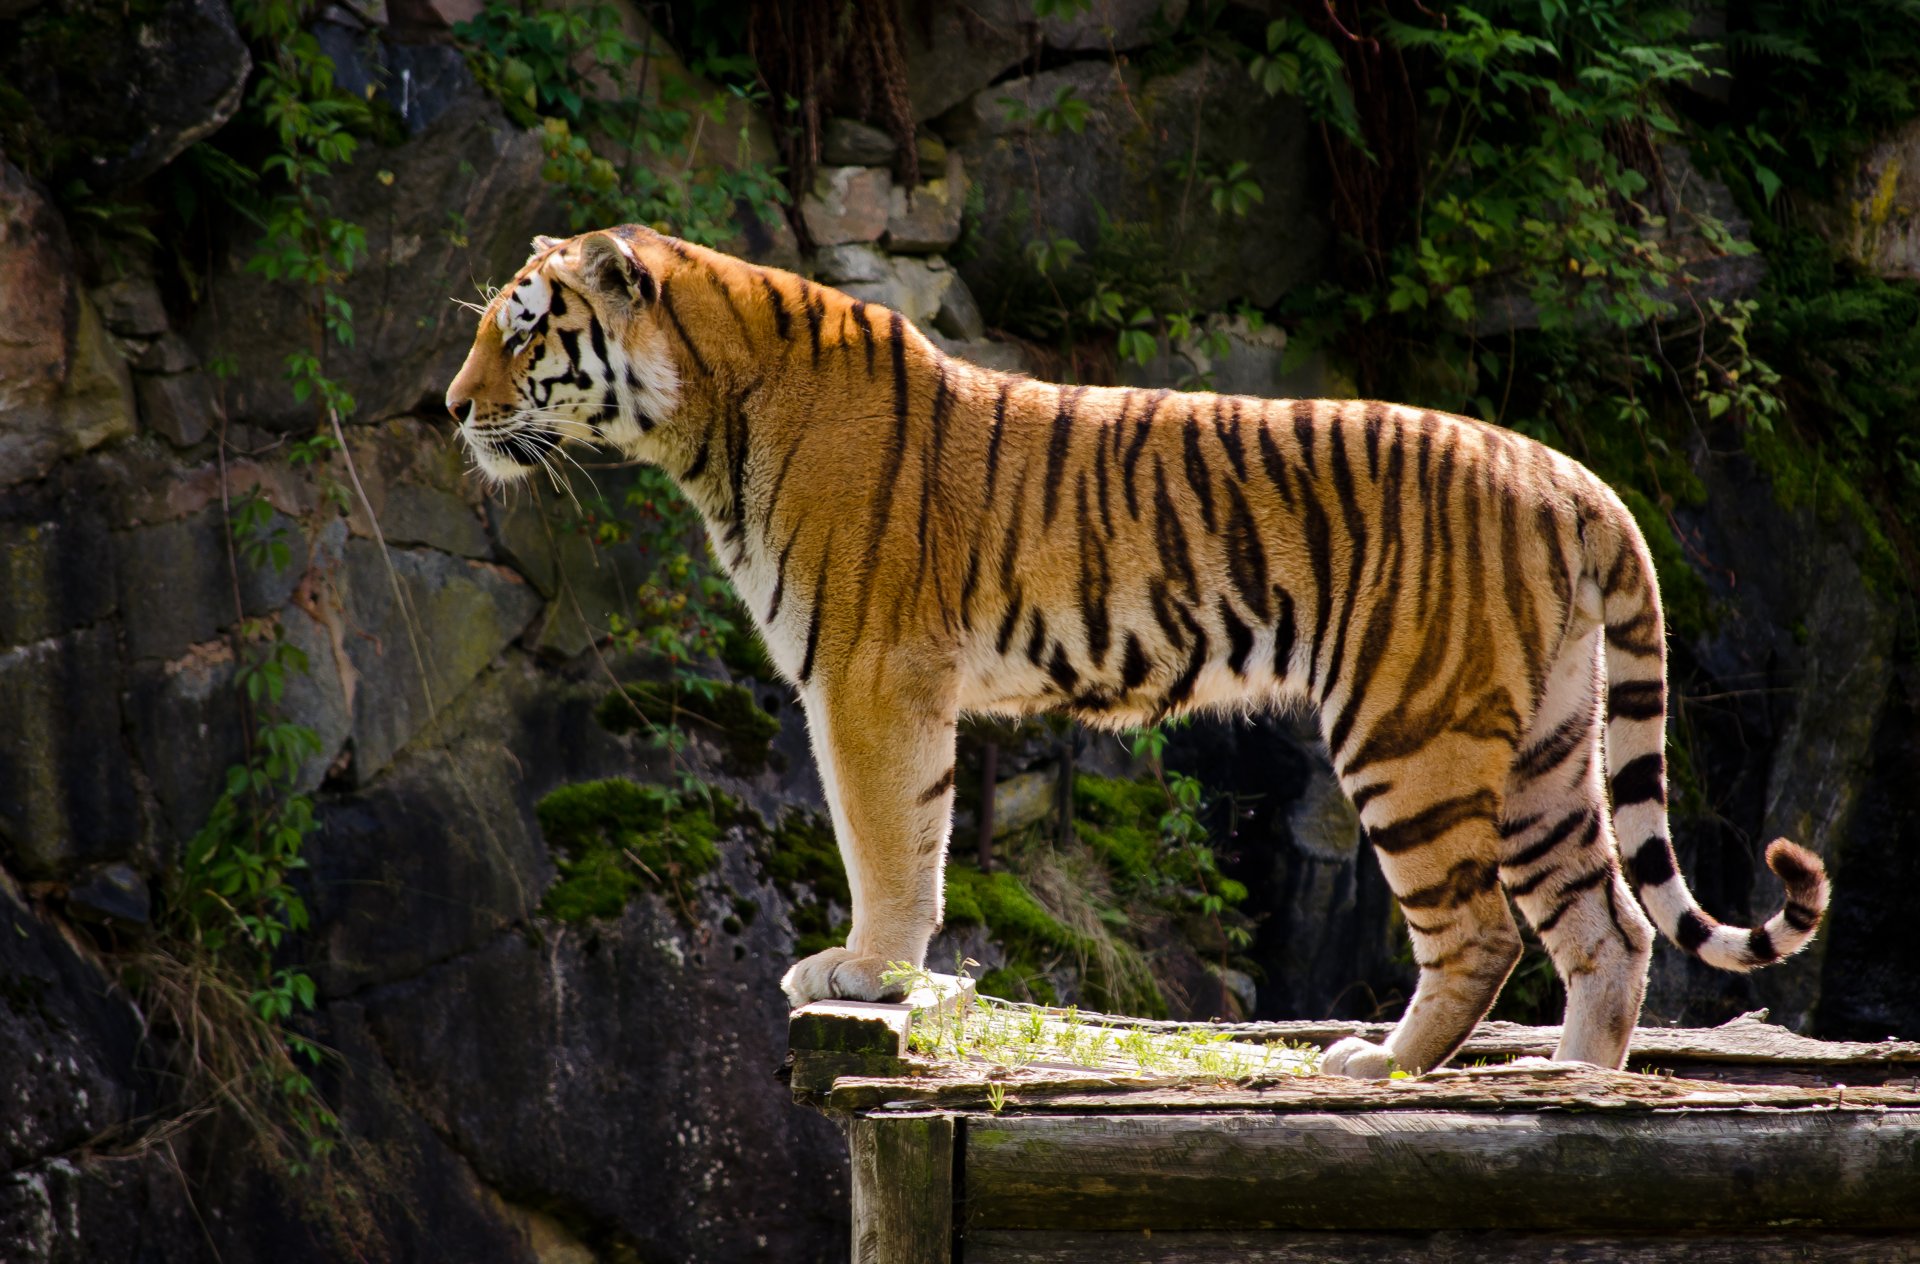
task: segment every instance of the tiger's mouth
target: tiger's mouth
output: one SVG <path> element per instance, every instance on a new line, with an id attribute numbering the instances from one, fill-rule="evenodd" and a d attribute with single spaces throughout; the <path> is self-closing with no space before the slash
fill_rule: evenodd
<path id="1" fill-rule="evenodd" d="M 522 413 L 502 423 L 481 425 L 470 419 L 461 424 L 459 433 L 481 473 L 495 483 L 519 482 L 542 469 L 558 487 L 565 482 L 562 463 L 578 464 L 563 449 L 563 443 L 594 444 L 600 437 L 590 425 L 576 420 Z"/>

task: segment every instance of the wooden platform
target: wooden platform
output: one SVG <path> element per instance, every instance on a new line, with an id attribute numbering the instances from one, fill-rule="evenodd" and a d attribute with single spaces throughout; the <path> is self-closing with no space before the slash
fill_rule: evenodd
<path id="1" fill-rule="evenodd" d="M 1559 1031 L 1488 1023 L 1455 1061 L 1462 1068 L 1372 1083 L 1316 1074 L 1317 1049 L 1351 1033 L 1379 1037 L 1384 1027 L 1333 1023 L 1183 1025 L 980 1003 L 957 981 L 937 978 L 901 1005 L 829 1002 L 797 1010 L 791 1023 L 792 1079 L 797 1101 L 845 1120 L 852 1159 L 854 1259 L 861 1264 L 1092 1264 L 1468 1261 L 1920 1261 L 1920 1043 L 1848 1044 L 1807 1040 L 1750 1015 L 1714 1029 L 1639 1029 L 1627 1072 L 1545 1062 Z"/>

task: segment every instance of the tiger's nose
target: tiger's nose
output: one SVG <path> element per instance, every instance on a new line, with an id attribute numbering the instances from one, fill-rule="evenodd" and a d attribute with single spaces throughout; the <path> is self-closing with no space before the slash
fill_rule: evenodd
<path id="1" fill-rule="evenodd" d="M 449 411 L 456 422 L 464 421 L 465 415 L 471 404 L 471 399 L 455 391 L 450 390 L 446 397 L 446 403 Z"/>

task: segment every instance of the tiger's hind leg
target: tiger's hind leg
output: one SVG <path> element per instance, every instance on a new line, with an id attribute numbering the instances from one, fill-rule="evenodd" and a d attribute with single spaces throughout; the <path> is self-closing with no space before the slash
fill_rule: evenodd
<path id="1" fill-rule="evenodd" d="M 1505 778 L 1505 748 L 1497 759 L 1460 760 L 1457 747 L 1437 744 L 1403 761 L 1392 784 L 1346 787 L 1362 801 L 1361 819 L 1408 927 L 1419 975 L 1413 999 L 1383 1046 L 1353 1037 L 1329 1047 L 1321 1069 L 1358 1078 L 1380 1078 L 1397 1069 L 1417 1073 L 1432 1069 L 1451 1057 L 1486 1013 L 1521 954 L 1523 945 L 1498 882 L 1499 835 L 1496 826 Z"/>
<path id="2" fill-rule="evenodd" d="M 1643 1000 L 1654 929 L 1622 877 L 1603 783 L 1601 691 L 1603 687 L 1598 628 L 1568 639 L 1550 669 L 1541 707 L 1514 763 L 1502 833 L 1501 876 L 1516 904 L 1539 934 L 1569 994 L 1557 1059 L 1615 1068 L 1622 1067 Z"/>

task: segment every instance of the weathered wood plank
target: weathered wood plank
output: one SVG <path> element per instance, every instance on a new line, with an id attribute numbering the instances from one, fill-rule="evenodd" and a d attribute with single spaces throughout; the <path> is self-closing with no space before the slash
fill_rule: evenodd
<path id="1" fill-rule="evenodd" d="M 1548 1112 L 1517 1114 L 1393 1111 L 1368 1114 L 1025 1116 L 970 1118 L 964 1145 L 967 1229 L 1337 1230 L 1732 1231 L 1760 1226 L 1863 1231 L 1920 1231 L 1920 1110 L 1722 1110 L 1631 1114 Z"/>
<path id="2" fill-rule="evenodd" d="M 1208 1081 L 1190 1078 L 1109 1076 L 1074 1072 L 1002 1071 L 992 1083 L 1004 1109 L 1022 1113 L 1155 1113 L 1209 1111 L 1367 1111 L 1409 1109 L 1472 1111 L 1557 1110 L 1641 1112 L 1678 1109 L 1725 1109 L 1741 1106 L 1792 1108 L 1920 1107 L 1920 1091 L 1888 1086 L 1851 1087 L 1735 1084 L 1613 1071 L 1573 1064 L 1543 1066 L 1494 1066 L 1442 1071 L 1407 1080 L 1363 1081 L 1331 1076 L 1286 1076 L 1267 1082 Z M 841 1078 L 823 1101 L 827 1109 L 854 1113 L 892 1108 L 990 1111 L 989 1083 L 976 1068 L 931 1069 L 915 1065 L 913 1078 Z"/>
<path id="3" fill-rule="evenodd" d="M 952 1257 L 954 1192 L 955 1124 L 952 1115 L 931 1113 L 854 1119 L 847 1122 L 852 1179 L 853 1264 L 948 1264 Z"/>
<path id="4" fill-rule="evenodd" d="M 929 974 L 928 983 L 914 990 L 903 1002 L 889 1003 L 839 1000 L 815 1002 L 792 1012 L 789 1019 L 789 1046 L 792 1057 L 790 1085 L 797 1099 L 808 1101 L 829 1089 L 842 1076 L 887 1077 L 906 1074 L 909 1035 L 914 1021 L 938 1015 L 973 1001 L 973 980 Z"/>
<path id="5" fill-rule="evenodd" d="M 1718 1236 L 1686 1235 L 1672 1237 L 1455 1233 L 1412 1236 L 1397 1235 L 1270 1232 L 1137 1233 L 987 1230 L 965 1235 L 966 1264 L 1328 1264 L 1602 1264 L 1626 1260 L 1645 1264 L 1920 1264 L 1920 1235 L 1766 1233 Z"/>

